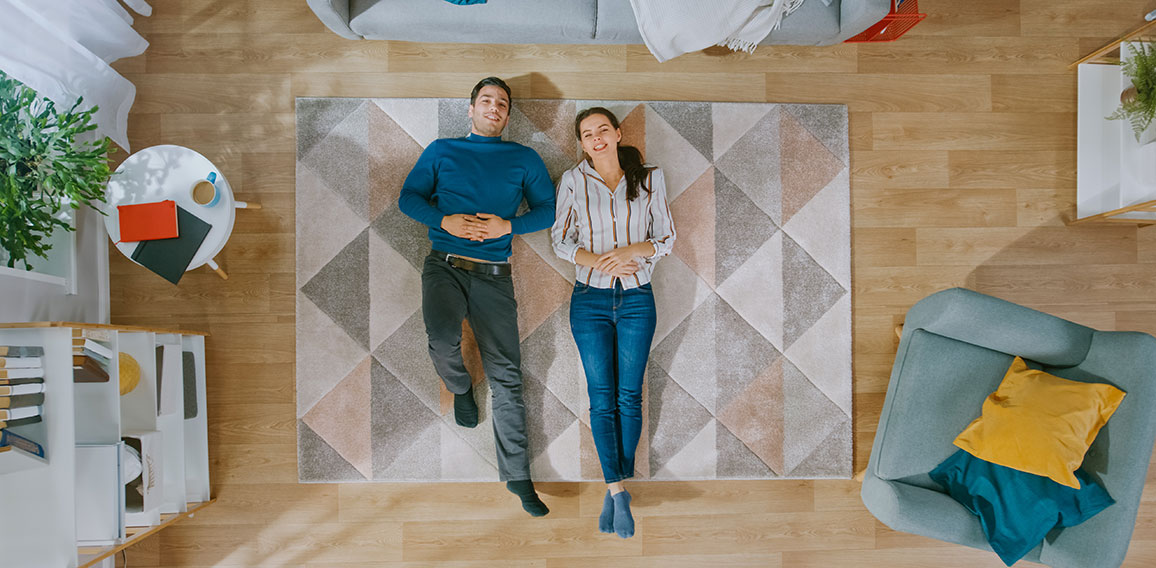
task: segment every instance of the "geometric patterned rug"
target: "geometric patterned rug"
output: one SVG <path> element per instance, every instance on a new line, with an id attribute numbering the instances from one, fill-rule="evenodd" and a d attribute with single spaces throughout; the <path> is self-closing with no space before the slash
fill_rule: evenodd
<path id="1" fill-rule="evenodd" d="M 640 147 L 648 161 L 663 168 L 678 236 L 673 254 L 659 261 L 654 278 L 658 323 L 645 383 L 643 429 L 636 462 L 637 479 L 672 480 L 713 479 L 848 478 L 852 462 L 850 244 L 848 115 L 845 106 L 748 103 L 515 100 L 504 137 L 538 150 L 553 178 L 575 164 L 579 151 L 571 130 L 576 111 L 595 105 L 609 107 L 623 121 L 624 143 Z M 423 148 L 436 138 L 464 136 L 469 130 L 466 99 L 298 98 L 297 103 L 296 230 L 296 381 L 299 479 L 304 482 L 371 481 L 474 481 L 498 479 L 488 396 L 480 396 L 482 425 L 466 430 L 453 424 L 451 401 L 429 360 L 421 311 L 420 266 L 430 247 L 425 229 L 397 209 L 399 188 Z M 584 375 L 567 321 L 574 268 L 553 254 L 548 231 L 513 238 L 513 258 L 532 469 L 534 480 L 602 480 L 590 431 Z M 472 335 L 465 324 L 462 347 L 476 382 L 485 383 Z"/>

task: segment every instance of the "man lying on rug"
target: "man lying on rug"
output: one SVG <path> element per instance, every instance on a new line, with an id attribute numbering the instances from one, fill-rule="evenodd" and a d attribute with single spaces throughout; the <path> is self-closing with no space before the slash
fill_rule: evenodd
<path id="1" fill-rule="evenodd" d="M 478 409 L 460 348 L 463 318 L 468 317 L 479 347 L 492 392 L 493 426 L 500 480 L 506 481 L 507 489 L 521 498 L 523 508 L 535 518 L 550 512 L 535 492 L 530 474 L 516 306 L 510 266 L 512 235 L 536 232 L 552 225 L 555 205 L 554 188 L 542 158 L 531 148 L 500 139 L 509 119 L 511 92 L 507 84 L 496 76 L 482 79 L 472 90 L 468 114 L 473 125 L 468 137 L 436 139 L 423 152 L 402 186 L 398 207 L 407 215 L 430 227 L 431 252 L 424 262 L 422 278 L 424 316 L 433 364 L 448 390 L 454 394 L 455 422 L 470 429 L 478 425 Z M 530 207 L 522 216 L 515 215 L 524 198 Z"/>

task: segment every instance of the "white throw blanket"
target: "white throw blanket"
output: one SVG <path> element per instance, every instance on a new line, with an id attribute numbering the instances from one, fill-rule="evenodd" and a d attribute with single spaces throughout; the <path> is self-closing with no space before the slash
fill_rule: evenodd
<path id="1" fill-rule="evenodd" d="M 630 0 L 644 43 L 660 62 L 714 45 L 750 52 L 772 31 L 778 28 L 783 18 L 801 6 L 802 0 L 685 0 Z"/>

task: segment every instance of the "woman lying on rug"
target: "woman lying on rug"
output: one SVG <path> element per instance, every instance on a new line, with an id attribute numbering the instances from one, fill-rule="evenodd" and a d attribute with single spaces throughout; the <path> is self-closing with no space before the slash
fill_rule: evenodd
<path id="1" fill-rule="evenodd" d="M 576 264 L 576 280 L 570 306 L 571 327 L 585 371 L 590 402 L 591 428 L 608 490 L 598 524 L 600 531 L 628 538 L 634 534 L 634 522 L 630 510 L 631 499 L 622 482 L 634 475 L 635 454 L 641 432 L 642 383 L 656 324 L 656 309 L 650 281 L 657 258 L 670 254 L 676 235 L 668 205 L 662 170 L 644 165 L 638 148 L 617 145 L 623 136 L 617 118 L 607 108 L 595 107 L 580 112 L 575 120 L 575 132 L 585 153 L 585 160 L 562 175 L 558 187 L 556 218 L 551 234 L 556 255 Z"/>

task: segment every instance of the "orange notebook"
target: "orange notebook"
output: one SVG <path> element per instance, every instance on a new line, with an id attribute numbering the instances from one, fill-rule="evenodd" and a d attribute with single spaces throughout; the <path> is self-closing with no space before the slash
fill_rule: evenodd
<path id="1" fill-rule="evenodd" d="M 178 236 L 178 230 L 176 206 L 173 200 L 118 206 L 120 233 L 120 242 L 126 242 L 174 238 Z"/>

